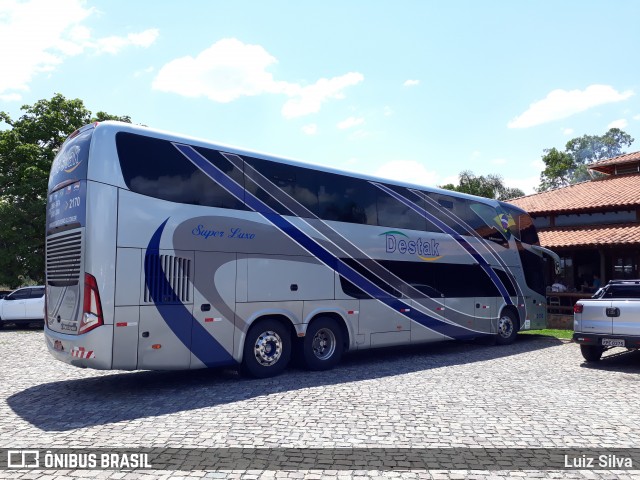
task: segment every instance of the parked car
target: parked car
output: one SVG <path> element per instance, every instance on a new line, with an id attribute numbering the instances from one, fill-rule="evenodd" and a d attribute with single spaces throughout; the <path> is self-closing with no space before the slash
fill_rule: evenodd
<path id="1" fill-rule="evenodd" d="M 603 352 L 611 348 L 620 347 L 631 349 L 640 349 L 640 280 L 612 280 L 605 286 L 597 291 L 591 299 L 581 299 L 574 306 L 574 333 L 573 338 L 580 346 L 582 355 L 587 362 L 594 362 L 600 360 Z"/>
<path id="2" fill-rule="evenodd" d="M 24 324 L 38 323 L 44 325 L 45 291 L 45 286 L 32 286 L 19 288 L 0 300 L 0 328 L 7 324 L 26 325 Z"/>

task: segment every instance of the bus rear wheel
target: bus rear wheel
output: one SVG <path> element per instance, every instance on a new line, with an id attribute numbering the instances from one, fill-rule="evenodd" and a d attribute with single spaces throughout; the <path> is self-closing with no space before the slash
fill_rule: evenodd
<path id="1" fill-rule="evenodd" d="M 498 320 L 496 342 L 501 345 L 507 345 L 514 342 L 518 331 L 518 322 L 514 313 L 509 310 L 504 310 L 501 314 Z"/>
<path id="2" fill-rule="evenodd" d="M 280 374 L 287 366 L 290 360 L 292 347 L 290 331 L 284 324 L 274 319 L 266 319 L 254 324 L 249 330 L 245 341 L 241 371 L 246 375 L 258 378 L 266 378 Z"/>
<path id="3" fill-rule="evenodd" d="M 303 357 L 305 365 L 308 369 L 318 371 L 331 369 L 338 364 L 342 356 L 344 349 L 344 342 L 342 330 L 337 321 L 332 318 L 326 317 L 322 317 L 313 321 L 307 330 L 303 343 Z"/>

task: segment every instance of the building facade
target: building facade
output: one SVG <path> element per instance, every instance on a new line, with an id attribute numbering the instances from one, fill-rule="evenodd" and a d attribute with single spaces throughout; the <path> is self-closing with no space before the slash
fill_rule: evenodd
<path id="1" fill-rule="evenodd" d="M 510 202 L 530 212 L 538 229 L 541 245 L 554 251 L 561 257 L 563 268 L 562 281 L 572 291 L 593 291 L 596 287 L 613 279 L 640 278 L 639 266 L 640 262 L 640 151 L 593 163 L 589 168 L 594 178 L 584 182 L 511 200 Z M 552 283 L 554 275 L 550 265 L 547 282 Z"/>

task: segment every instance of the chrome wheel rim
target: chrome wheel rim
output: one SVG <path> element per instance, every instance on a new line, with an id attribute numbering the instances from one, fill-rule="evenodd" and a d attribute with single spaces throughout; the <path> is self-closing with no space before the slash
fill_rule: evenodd
<path id="1" fill-rule="evenodd" d="M 325 360 L 331 357 L 334 353 L 336 349 L 336 337 L 332 330 L 327 328 L 321 328 L 314 336 L 312 342 L 312 349 L 314 356 L 320 360 Z"/>
<path id="2" fill-rule="evenodd" d="M 498 328 L 498 332 L 501 337 L 506 338 L 510 337 L 513 331 L 514 327 L 512 319 L 508 316 L 502 316 L 499 321 Z"/>
<path id="3" fill-rule="evenodd" d="M 282 355 L 283 349 L 283 343 L 281 338 L 275 331 L 265 331 L 258 336 L 254 346 L 254 354 L 258 363 L 263 366 L 271 366 L 278 362 Z"/>

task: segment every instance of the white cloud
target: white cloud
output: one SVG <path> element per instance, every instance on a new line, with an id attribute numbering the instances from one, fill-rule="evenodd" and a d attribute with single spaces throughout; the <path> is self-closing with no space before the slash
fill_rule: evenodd
<path id="1" fill-rule="evenodd" d="M 8 94 L 0 94 L 0 100 L 9 102 L 12 101 L 20 101 L 21 99 L 22 98 L 20 94 L 16 93 L 12 93 Z"/>
<path id="2" fill-rule="evenodd" d="M 362 118 L 350 117 L 338 123 L 337 126 L 340 129 L 348 129 L 358 125 L 360 125 L 364 123 L 364 119 Z"/>
<path id="3" fill-rule="evenodd" d="M 162 67 L 153 82 L 152 87 L 157 90 L 194 98 L 205 97 L 220 103 L 227 103 L 244 96 L 252 96 L 264 94 L 280 94 L 289 97 L 282 108 L 282 113 L 287 119 L 316 113 L 327 100 L 344 98 L 343 90 L 347 87 L 360 83 L 365 78 L 359 73 L 350 72 L 344 75 L 328 79 L 322 78 L 307 86 L 274 79 L 268 68 L 277 63 L 276 58 L 269 54 L 262 46 L 246 44 L 234 38 L 225 38 L 213 44 L 195 57 L 187 56 L 174 59 Z"/>
<path id="4" fill-rule="evenodd" d="M 536 190 L 540 183 L 540 179 L 539 175 L 535 176 L 526 177 L 508 178 L 504 178 L 502 183 L 506 186 L 510 188 L 519 188 L 527 195 L 533 194 Z"/>
<path id="5" fill-rule="evenodd" d="M 458 185 L 459 183 L 459 175 L 452 175 L 450 176 L 446 176 L 439 180 L 435 186 L 447 185 L 449 184 Z"/>
<path id="6" fill-rule="evenodd" d="M 403 84 L 403 86 L 407 87 L 411 87 L 416 86 L 420 84 L 420 81 L 416 79 L 407 79 Z"/>
<path id="7" fill-rule="evenodd" d="M 436 185 L 438 177 L 437 172 L 427 170 L 425 166 L 421 163 L 413 160 L 395 160 L 382 165 L 375 171 L 374 175 L 384 178 L 421 185 Z"/>
<path id="8" fill-rule="evenodd" d="M 296 84 L 290 84 L 286 82 L 277 82 L 284 86 L 283 93 L 293 97 L 285 103 L 282 109 L 282 114 L 287 118 L 292 118 L 306 115 L 318 112 L 324 102 L 330 99 L 341 99 L 345 97 L 343 90 L 348 87 L 359 83 L 365 79 L 362 74 L 354 72 L 349 72 L 347 74 L 329 79 L 321 78 L 315 84 L 303 87 Z"/>
<path id="9" fill-rule="evenodd" d="M 150 66 L 148 67 L 137 71 L 133 73 L 134 78 L 138 78 L 151 73 L 154 71 L 154 67 L 152 66 Z"/>
<path id="10" fill-rule="evenodd" d="M 158 29 L 149 29 L 142 32 L 129 34 L 125 37 L 116 36 L 112 36 L 100 39 L 95 42 L 95 47 L 98 53 L 103 53 L 116 54 L 128 46 L 134 46 L 146 48 L 153 44 L 159 35 Z"/>
<path id="11" fill-rule="evenodd" d="M 622 129 L 626 128 L 628 125 L 628 121 L 625 119 L 619 119 L 610 123 L 607 127 L 607 129 L 615 128 Z"/>
<path id="12" fill-rule="evenodd" d="M 541 171 L 545 169 L 546 167 L 545 163 L 544 162 L 541 158 L 535 160 L 530 163 L 530 166 L 536 169 Z"/>
<path id="13" fill-rule="evenodd" d="M 215 43 L 195 57 L 187 56 L 172 60 L 161 68 L 153 82 L 153 88 L 160 91 L 169 92 L 188 97 L 199 97 L 203 96 L 220 103 L 228 103 L 242 96 L 251 96 L 267 92 L 276 93 L 283 93 L 287 87 L 283 82 L 276 82 L 266 68 L 276 63 L 276 59 L 258 45 L 246 45 L 235 39 L 224 39 Z"/>
<path id="14" fill-rule="evenodd" d="M 359 129 L 350 134 L 348 138 L 352 140 L 358 140 L 370 137 L 372 136 L 372 133 L 366 130 L 362 129 Z"/>
<path id="15" fill-rule="evenodd" d="M 633 119 L 636 120 L 640 120 L 640 114 L 633 116 Z"/>
<path id="16" fill-rule="evenodd" d="M 310 124 L 302 127 L 302 130 L 305 134 L 310 135 L 314 135 L 316 134 L 318 129 L 316 124 Z"/>
<path id="17" fill-rule="evenodd" d="M 572 128 L 564 128 L 562 133 L 564 134 L 562 135 L 572 135 L 574 133 L 574 129 Z"/>
<path id="18" fill-rule="evenodd" d="M 526 128 L 565 118 L 600 105 L 625 100 L 633 96 L 634 92 L 630 90 L 619 92 L 609 85 L 590 85 L 584 90 L 576 90 L 568 91 L 559 89 L 551 91 L 545 99 L 532 103 L 528 110 L 508 123 L 508 128 Z"/>
<path id="19" fill-rule="evenodd" d="M 21 92 L 27 91 L 33 78 L 40 73 L 54 71 L 67 57 L 79 55 L 87 50 L 100 51 L 100 39 L 92 39 L 90 30 L 81 24 L 96 12 L 94 8 L 85 8 L 85 2 L 81 0 L 30 0 L 26 1 L 8 0 L 0 0 L 0 63 L 2 70 L 0 77 L 0 93 L 6 99 L 21 100 Z M 157 36 L 157 31 L 148 30 L 139 34 L 131 34 L 127 37 L 111 37 L 123 39 L 124 45 L 149 46 Z"/>

